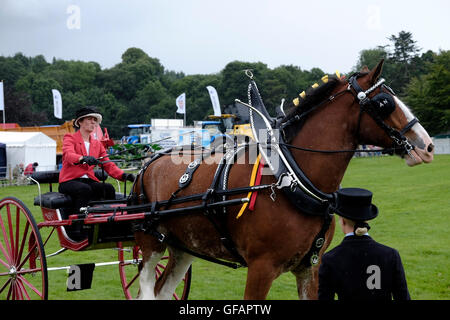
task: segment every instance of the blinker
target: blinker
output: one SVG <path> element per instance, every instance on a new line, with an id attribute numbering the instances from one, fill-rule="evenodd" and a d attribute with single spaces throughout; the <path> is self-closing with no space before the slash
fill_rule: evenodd
<path id="1" fill-rule="evenodd" d="M 378 94 L 370 100 L 375 112 L 383 119 L 388 117 L 395 109 L 395 104 L 394 100 L 391 95 L 388 94 L 384 92 Z"/>

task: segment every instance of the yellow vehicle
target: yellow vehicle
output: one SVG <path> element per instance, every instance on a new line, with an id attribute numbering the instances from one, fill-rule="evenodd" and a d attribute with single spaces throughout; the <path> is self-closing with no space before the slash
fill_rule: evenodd
<path id="1" fill-rule="evenodd" d="M 223 114 L 220 116 L 209 115 L 207 119 L 214 120 L 221 120 L 223 127 L 223 132 L 233 137 L 236 137 L 238 144 L 250 139 L 253 139 L 253 135 L 250 123 L 239 123 L 241 119 L 237 115 L 233 114 Z"/>

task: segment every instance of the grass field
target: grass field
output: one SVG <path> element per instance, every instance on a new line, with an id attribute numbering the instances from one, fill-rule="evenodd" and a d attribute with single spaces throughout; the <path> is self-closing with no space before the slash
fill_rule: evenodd
<path id="1" fill-rule="evenodd" d="M 375 240 L 399 250 L 404 265 L 409 288 L 412 299 L 441 300 L 450 298 L 450 234 L 450 155 L 436 155 L 433 163 L 410 168 L 405 165 L 404 161 L 396 157 L 356 158 L 352 159 L 341 187 L 360 187 L 370 189 L 374 194 L 373 202 L 379 207 L 380 214 L 371 224 L 370 234 Z M 213 299 L 217 300 L 242 299 L 245 285 L 246 269 L 235 270 L 197 259 L 194 263 L 190 299 Z M 95 268 L 92 289 L 78 292 L 66 292 L 67 271 L 49 271 L 49 299 L 58 300 L 85 299 L 89 300 L 106 299 L 124 299 L 117 266 L 108 266 Z M 49 267 L 63 266 L 81 263 L 113 261 L 117 260 L 117 251 L 113 249 L 79 252 L 67 252 L 47 260 Z M 0 198 L 14 196 L 24 201 L 38 221 L 43 220 L 39 207 L 33 206 L 33 199 L 37 194 L 37 186 L 24 186 L 20 187 L 0 187 Z M 289 273 L 279 277 L 272 286 L 268 299 L 297 299 L 296 288 L 294 276 Z M 60 248 L 54 236 L 45 249 L 47 254 L 54 252 Z M 330 249 L 340 243 L 343 236 L 338 226 Z M 43 192 L 48 191 L 48 187 L 44 186 Z M 45 234 L 49 230 L 41 230 Z"/>

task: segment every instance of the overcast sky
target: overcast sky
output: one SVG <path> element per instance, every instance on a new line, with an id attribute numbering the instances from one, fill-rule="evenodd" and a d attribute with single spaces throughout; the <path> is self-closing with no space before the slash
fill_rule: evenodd
<path id="1" fill-rule="evenodd" d="M 337 70 L 348 72 L 356 63 L 360 51 L 389 43 L 388 37 L 403 30 L 411 32 L 419 47 L 425 50 L 448 50 L 450 46 L 450 0 L 386 0 L 311 0 L 307 1 L 267 0 L 102 0 L 0 0 L 0 55 L 11 56 L 20 51 L 27 56 L 44 55 L 50 63 L 53 57 L 70 60 L 96 61 L 104 68 L 109 68 L 120 62 L 122 53 L 129 47 L 141 47 L 148 55 L 159 59 L 166 69 L 191 74 L 207 74 L 220 72 L 227 63 L 235 60 L 266 63 L 271 69 L 280 65 L 292 64 L 307 70 L 317 66 L 329 74 Z"/>

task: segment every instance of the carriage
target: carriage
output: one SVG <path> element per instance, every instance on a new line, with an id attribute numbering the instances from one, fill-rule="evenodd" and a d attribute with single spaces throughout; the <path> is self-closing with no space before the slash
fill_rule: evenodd
<path id="1" fill-rule="evenodd" d="M 37 224 L 28 209 L 20 200 L 10 197 L 0 200 L 0 287 L 0 294 L 15 299 L 29 298 L 32 294 L 43 299 L 48 298 L 47 264 L 44 246 L 56 229 L 62 249 L 51 256 L 66 250 L 78 251 L 116 247 L 119 256 L 118 263 L 122 285 L 127 298 L 136 296 L 130 290 L 139 276 L 139 297 L 148 299 L 173 297 L 185 299 L 189 292 L 193 256 L 235 268 L 242 266 L 248 267 L 245 299 L 265 299 L 273 280 L 282 273 L 290 271 L 296 276 L 299 298 L 317 298 L 319 259 L 332 240 L 334 230 L 333 211 L 335 196 L 348 164 L 359 142 L 384 146 L 383 152 L 399 154 L 411 166 L 433 160 L 433 145 L 428 134 L 409 110 L 380 78 L 383 60 L 372 70 L 364 70 L 346 80 L 338 76 L 321 78 L 324 84 L 312 86 L 311 90 L 293 100 L 294 111 L 273 118 L 268 114 L 251 73 L 248 91 L 249 103 L 237 102 L 248 107 L 255 143 L 236 144 L 221 152 L 187 152 L 191 158 L 188 163 L 179 162 L 185 156 L 178 149 L 158 152 L 141 168 L 129 195 L 118 195 L 115 200 L 93 202 L 79 213 L 70 211 L 70 198 L 51 191 L 38 197 L 34 203 L 41 205 L 44 221 Z M 71 226 L 82 225 L 86 235 L 81 241 L 71 241 Z M 34 176 L 35 181 L 41 183 L 57 183 L 56 173 L 45 176 Z M 252 154 L 260 161 L 240 163 L 232 160 L 250 158 L 252 146 L 258 151 Z M 40 229 L 53 228 L 46 240 L 41 238 Z M 271 174 L 255 178 L 267 166 Z M 254 212 L 243 214 L 250 202 Z M 27 275 L 40 275 L 30 281 Z M 125 253 L 131 253 L 130 259 L 125 258 Z"/>
<path id="2" fill-rule="evenodd" d="M 105 213 L 101 214 L 88 214 L 82 215 L 76 212 L 71 208 L 72 202 L 70 196 L 57 192 L 52 192 L 52 183 L 58 183 L 59 171 L 49 171 L 47 172 L 36 172 L 29 178 L 37 184 L 40 193 L 34 198 L 34 205 L 39 206 L 42 212 L 43 222 L 37 222 L 28 208 L 21 200 L 13 197 L 7 197 L 0 200 L 0 223 L 1 227 L 0 248 L 0 262 L 4 271 L 0 273 L 0 296 L 7 299 L 48 299 L 48 271 L 65 270 L 70 270 L 71 266 L 55 267 L 49 267 L 47 260 L 68 250 L 73 251 L 80 251 L 106 249 L 112 248 L 117 251 L 117 261 L 95 263 L 90 265 L 97 267 L 117 265 L 122 288 L 126 299 L 131 299 L 136 295 L 139 272 L 139 265 L 142 259 L 139 247 L 135 245 L 131 227 L 133 220 L 143 219 L 143 215 L 132 214 L 128 216 L 126 210 L 115 214 L 115 208 L 126 206 L 126 193 L 116 193 L 116 200 L 106 201 L 97 201 L 92 203 L 93 207 L 102 209 Z M 173 299 L 187 299 L 189 293 L 192 270 L 189 269 L 178 289 L 173 295 Z M 56 233 L 61 249 L 51 254 L 46 255 L 45 247 L 49 240 Z M 158 264 L 155 270 L 158 277 L 162 274 L 169 257 L 165 255 Z M 82 237 L 71 229 L 77 224 L 81 224 L 84 228 Z M 104 182 L 108 176 L 105 172 L 96 170 L 95 175 Z M 41 194 L 41 184 L 48 184 L 49 192 Z M 40 231 L 44 228 L 50 229 L 45 238 Z M 72 289 L 82 289 L 79 283 L 72 283 Z"/>

